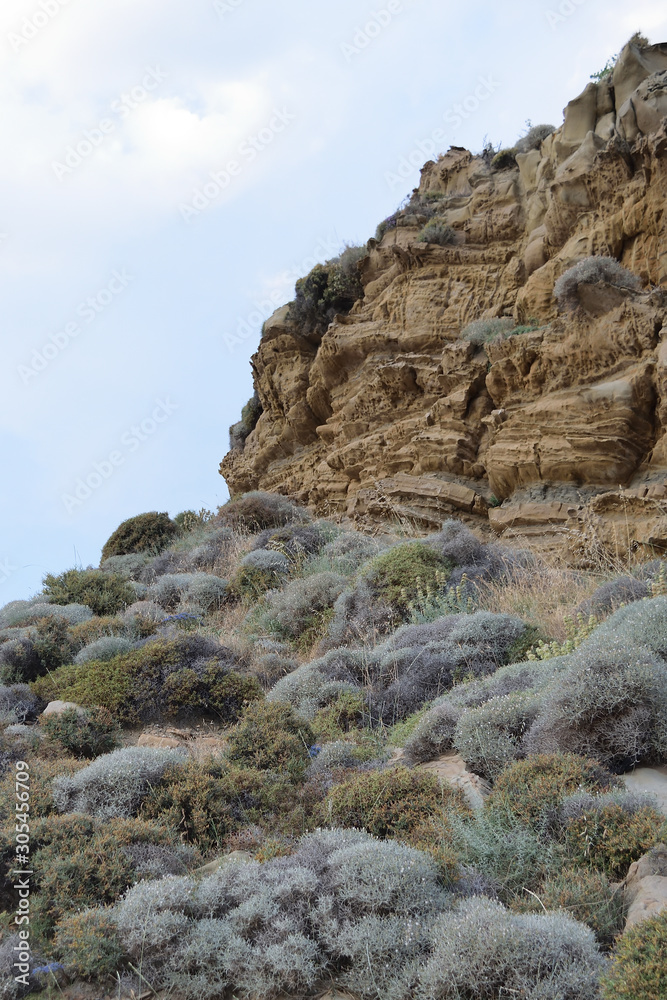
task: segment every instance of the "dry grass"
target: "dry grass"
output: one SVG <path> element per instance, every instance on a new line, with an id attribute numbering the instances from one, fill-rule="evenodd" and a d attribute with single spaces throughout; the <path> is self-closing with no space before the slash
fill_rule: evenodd
<path id="1" fill-rule="evenodd" d="M 538 627 L 545 636 L 563 642 L 568 636 L 567 618 L 575 618 L 577 607 L 592 594 L 605 579 L 594 573 L 574 571 L 565 567 L 541 561 L 533 568 L 519 571 L 513 579 L 484 584 L 481 594 L 480 606 L 484 609 L 498 613 L 505 613 L 518 616 L 528 624 Z"/>

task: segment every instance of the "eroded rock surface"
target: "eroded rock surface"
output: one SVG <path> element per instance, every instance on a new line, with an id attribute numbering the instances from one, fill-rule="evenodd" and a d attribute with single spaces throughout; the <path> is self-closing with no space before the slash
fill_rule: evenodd
<path id="1" fill-rule="evenodd" d="M 378 522 L 403 517 L 429 527 L 452 515 L 520 542 L 546 528 L 546 536 L 568 544 L 573 552 L 595 523 L 615 550 L 667 544 L 667 284 L 667 44 L 643 47 L 631 42 L 621 54 L 611 79 L 591 84 L 565 110 L 564 124 L 537 148 L 517 155 L 515 168 L 495 170 L 490 159 L 456 147 L 423 168 L 419 194 L 439 194 L 442 220 L 458 232 L 455 245 L 441 246 L 416 241 L 425 219 L 407 214 L 377 242 L 369 241 L 369 255 L 360 263 L 365 295 L 348 316 L 336 318 L 323 337 L 301 335 L 284 306 L 267 323 L 252 366 L 264 413 L 242 449 L 230 451 L 220 466 L 233 494 L 259 488 L 292 495 L 320 513 Z M 553 292 L 557 278 L 578 261 L 593 254 L 614 257 L 641 279 L 642 291 L 631 291 L 601 282 L 580 287 L 578 309 L 559 314 Z M 481 348 L 460 337 L 472 320 L 502 316 L 533 328 Z"/>

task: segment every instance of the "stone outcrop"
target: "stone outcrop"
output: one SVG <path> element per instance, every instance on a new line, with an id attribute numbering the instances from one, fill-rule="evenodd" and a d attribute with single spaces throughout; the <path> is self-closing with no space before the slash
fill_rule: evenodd
<path id="1" fill-rule="evenodd" d="M 624 892 L 624 902 L 627 908 L 626 930 L 644 920 L 657 915 L 667 908 L 667 847 L 662 844 L 655 846 L 647 855 L 631 865 L 623 886 Z"/>
<path id="2" fill-rule="evenodd" d="M 512 540 L 541 536 L 566 542 L 575 553 L 595 527 L 614 551 L 667 546 L 667 146 L 667 44 L 647 46 L 633 40 L 621 53 L 611 77 L 592 83 L 565 110 L 564 124 L 534 149 L 516 154 L 516 166 L 495 169 L 488 154 L 477 156 L 457 147 L 423 167 L 418 195 L 438 197 L 438 215 L 458 233 L 455 244 L 443 246 L 416 241 L 426 218 L 404 213 L 360 264 L 364 295 L 347 316 L 337 316 L 324 335 L 303 336 L 284 306 L 267 322 L 252 366 L 263 413 L 242 449 L 231 450 L 220 467 L 233 494 L 259 488 L 292 495 L 319 513 L 377 522 L 399 518 L 432 527 L 451 515 Z M 642 281 L 642 290 L 633 291 L 602 282 L 580 286 L 578 309 L 560 313 L 553 295 L 556 279 L 578 261 L 593 254 L 616 258 Z M 478 348 L 460 335 L 473 319 L 512 316 L 520 332 Z"/>

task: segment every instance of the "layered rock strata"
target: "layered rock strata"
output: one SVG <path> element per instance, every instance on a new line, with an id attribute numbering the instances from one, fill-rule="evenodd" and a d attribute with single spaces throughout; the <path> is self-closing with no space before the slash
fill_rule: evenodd
<path id="1" fill-rule="evenodd" d="M 347 316 L 337 316 L 324 335 L 303 336 L 284 306 L 267 322 L 252 365 L 263 413 L 242 449 L 231 450 L 220 467 L 233 494 L 259 488 L 290 494 L 319 513 L 377 522 L 398 519 L 430 527 L 453 515 L 509 539 L 566 539 L 574 552 L 592 538 L 619 554 L 640 548 L 667 549 L 667 182 L 667 44 L 648 46 L 633 41 L 623 50 L 611 77 L 590 85 L 565 110 L 564 123 L 536 149 L 516 154 L 516 165 L 496 170 L 488 154 L 477 156 L 457 147 L 422 168 L 419 196 L 438 196 L 438 216 L 458 234 L 454 245 L 440 246 L 416 241 L 426 218 L 404 213 L 360 264 L 364 296 Z M 594 255 L 614 257 L 641 280 L 643 290 L 633 291 L 602 282 L 580 286 L 578 308 L 560 314 L 553 294 L 556 279 L 579 260 Z M 473 319 L 509 316 L 528 329 L 480 348 L 460 336 Z"/>

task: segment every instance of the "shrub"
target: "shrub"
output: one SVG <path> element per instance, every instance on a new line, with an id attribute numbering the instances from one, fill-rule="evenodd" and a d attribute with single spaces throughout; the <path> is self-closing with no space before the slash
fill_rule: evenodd
<path id="1" fill-rule="evenodd" d="M 510 317 L 502 317 L 498 318 L 482 319 L 471 322 L 461 331 L 461 338 L 479 346 L 499 340 L 507 339 L 516 327 L 516 322 Z"/>
<path id="2" fill-rule="evenodd" d="M 487 899 L 477 898 L 462 901 L 454 912 L 442 914 L 432 927 L 433 953 L 421 974 L 418 996 L 424 1000 L 443 1000 L 450 997 L 472 997 L 491 1000 L 503 994 L 569 1000 L 597 1000 L 598 982 L 603 963 L 592 931 L 563 914 L 523 915 L 509 913 L 498 903 Z"/>
<path id="3" fill-rule="evenodd" d="M 648 649 L 637 646 L 617 636 L 601 634 L 598 629 L 573 655 L 571 668 L 562 676 L 549 694 L 526 739 L 526 748 L 530 753 L 566 751 L 593 758 L 616 772 L 626 770 L 641 762 L 660 758 L 667 746 L 667 677 L 664 661 Z"/>
<path id="4" fill-rule="evenodd" d="M 564 273 L 557 281 L 554 287 L 554 296 L 560 310 L 575 310 L 580 306 L 579 287 L 583 284 L 594 284 L 602 282 L 630 291 L 641 291 L 640 279 L 622 266 L 618 261 L 610 257 L 600 256 L 591 256 L 580 261 Z"/>
<path id="5" fill-rule="evenodd" d="M 79 664 L 84 664 L 93 661 L 105 661 L 110 660 L 117 656 L 130 651 L 132 647 L 132 642 L 128 639 L 121 636 L 106 636 L 100 638 L 81 649 L 74 659 L 74 663 Z"/>
<path id="6" fill-rule="evenodd" d="M 555 127 L 549 124 L 540 124 L 529 128 L 527 132 L 516 144 L 516 151 L 519 153 L 526 153 L 535 149 L 539 149 L 543 141 L 556 131 Z"/>
<path id="7" fill-rule="evenodd" d="M 574 919 L 590 927 L 600 944 L 609 947 L 618 933 L 622 930 L 624 917 L 623 895 L 618 886 L 613 887 L 605 875 L 597 871 L 578 868 L 571 868 L 562 871 L 547 881 L 541 888 L 539 894 L 539 902 L 533 897 L 529 897 L 526 907 L 534 911 L 541 910 L 540 902 L 547 910 L 565 912 Z"/>
<path id="8" fill-rule="evenodd" d="M 55 671 L 72 657 L 73 648 L 66 620 L 56 617 L 47 617 L 39 620 L 31 632 L 32 638 L 22 638 L 13 640 L 0 646 L 0 677 L 6 683 L 22 683 L 29 682 L 50 671 Z"/>
<path id="9" fill-rule="evenodd" d="M 237 423 L 231 426 L 229 430 L 230 440 L 230 449 L 243 450 L 247 439 L 256 426 L 263 411 L 263 408 L 256 390 L 251 398 L 242 409 L 241 420 Z"/>
<path id="10" fill-rule="evenodd" d="M 650 797 L 628 792 L 612 792 L 597 796 L 583 792 L 567 797 L 561 805 L 560 818 L 565 848 L 573 863 L 582 866 L 591 866 L 602 871 L 612 879 L 621 880 L 626 877 L 629 866 L 659 842 L 664 820 Z"/>
<path id="11" fill-rule="evenodd" d="M 578 612 L 585 617 L 592 615 L 599 619 L 625 605 L 641 600 L 650 596 L 650 585 L 644 581 L 625 576 L 608 582 L 598 587 L 591 597 L 579 606 Z"/>
<path id="12" fill-rule="evenodd" d="M 287 557 L 279 552 L 263 549 L 259 549 L 249 553 L 243 558 L 235 575 L 230 584 L 231 591 L 239 597 L 248 602 L 254 602 L 267 591 L 282 586 L 289 571 L 289 563 Z"/>
<path id="13" fill-rule="evenodd" d="M 396 228 L 399 219 L 402 213 L 397 211 L 379 223 L 377 227 L 376 226 L 375 238 L 377 242 L 381 242 L 384 236 L 388 231 Z"/>
<path id="14" fill-rule="evenodd" d="M 451 245 L 457 243 L 457 235 L 456 230 L 452 227 L 439 220 L 431 219 L 420 231 L 417 237 L 417 242 L 421 242 L 429 244 L 435 244 L 443 246 Z"/>
<path id="15" fill-rule="evenodd" d="M 603 997 L 607 1000 L 661 1000 L 667 989 L 667 910 L 630 928 L 618 941 L 610 968 L 603 976 L 602 983 Z"/>
<path id="16" fill-rule="evenodd" d="M 414 995 L 414 987 L 417 981 L 420 966 L 430 950 L 430 942 L 428 930 L 424 923 L 409 916 L 385 916 L 369 915 L 351 925 L 344 925 L 334 939 L 335 953 L 345 960 L 345 970 L 336 977 L 337 985 L 365 998 L 389 1000 L 403 1000 Z"/>
<path id="17" fill-rule="evenodd" d="M 249 531 L 258 532 L 270 528 L 277 528 L 294 521 L 303 523 L 310 520 L 308 513 L 291 502 L 283 495 L 254 491 L 232 500 L 218 509 L 217 521 L 233 528 L 244 528 Z"/>
<path id="18" fill-rule="evenodd" d="M 175 750 L 162 750 L 140 747 L 127 747 L 99 757 L 82 770 L 73 775 L 56 778 L 53 783 L 53 798 L 59 812 L 81 812 L 102 819 L 131 817 L 153 785 L 160 781 L 168 766 L 184 759 L 183 753 Z"/>
<path id="19" fill-rule="evenodd" d="M 295 289 L 296 294 L 295 299 L 290 305 L 289 317 L 302 334 L 321 336 L 337 314 L 348 314 L 357 300 L 363 297 L 363 288 L 357 264 L 367 255 L 367 249 L 360 247 L 348 246 L 339 257 L 334 258 L 323 264 L 317 264 L 307 276 L 298 280 Z"/>
<path id="20" fill-rule="evenodd" d="M 397 610 L 389 604 L 378 599 L 372 587 L 365 579 L 360 578 L 355 585 L 345 590 L 334 604 L 332 620 L 325 638 L 322 643 L 323 648 L 334 648 L 362 643 L 373 643 L 396 628 L 400 620 Z"/>
<path id="21" fill-rule="evenodd" d="M 148 555 L 144 553 L 130 553 L 125 555 L 121 555 L 111 556 L 103 560 L 100 565 L 100 570 L 115 575 L 123 577 L 130 580 L 138 580 L 149 559 Z"/>
<path id="22" fill-rule="evenodd" d="M 440 585 L 446 582 L 451 571 L 451 564 L 447 563 L 422 542 L 409 542 L 394 547 L 374 558 L 369 565 L 364 574 L 371 588 L 379 599 L 400 609 L 405 609 L 407 602 L 417 596 L 421 587 Z"/>
<path id="23" fill-rule="evenodd" d="M 491 162 L 492 169 L 497 171 L 515 168 L 517 166 L 516 155 L 519 150 L 516 147 L 502 149 L 496 153 Z"/>
<path id="24" fill-rule="evenodd" d="M 6 607 L 0 615 L 0 628 L 25 625 L 38 622 L 44 618 L 55 618 L 65 621 L 68 625 L 73 626 L 86 622 L 94 616 L 89 607 L 78 604 L 63 606 L 48 603 L 48 599 L 45 595 L 44 602 L 32 601 L 11 602 L 13 605 L 8 611 Z"/>
<path id="25" fill-rule="evenodd" d="M 209 712 L 228 722 L 235 721 L 245 703 L 261 696 L 261 690 L 255 678 L 241 676 L 237 671 L 238 661 L 230 649 L 218 645 L 215 641 L 196 634 L 184 634 L 175 638 L 150 641 L 136 649 L 105 662 L 96 661 L 64 668 L 35 682 L 35 692 L 45 700 L 60 698 L 86 707 L 99 706 L 106 708 L 122 723 L 134 723 L 191 711 Z"/>
<path id="26" fill-rule="evenodd" d="M 497 778 L 491 795 L 487 802 L 488 809 L 501 815 L 511 815 L 525 824 L 539 827 L 549 815 L 555 813 L 565 797 L 578 792 L 606 792 L 618 785 L 618 780 L 595 762 L 572 754 L 557 753 L 532 756 L 526 760 L 514 762 L 502 771 Z"/>
<path id="27" fill-rule="evenodd" d="M 277 682 L 267 696 L 267 701 L 286 703 L 294 707 L 301 717 L 312 720 L 318 711 L 338 699 L 341 694 L 346 692 L 357 693 L 356 677 L 363 666 L 363 653 L 343 648 L 339 650 L 332 650 L 319 659 L 303 665 Z"/>
<path id="28" fill-rule="evenodd" d="M 156 603 L 165 610 L 173 610 L 185 596 L 194 578 L 192 574 L 187 573 L 167 574 L 161 576 L 149 589 L 148 595 L 150 600 Z"/>
<path id="29" fill-rule="evenodd" d="M 165 548 L 177 535 L 178 529 L 167 513 L 149 512 L 134 517 L 122 522 L 105 544 L 102 550 L 102 561 L 114 556 L 124 556 L 129 554 L 158 552 Z"/>
<path id="30" fill-rule="evenodd" d="M 522 692 L 491 699 L 480 707 L 465 709 L 457 724 L 453 743 L 471 770 L 491 780 L 495 779 L 505 767 L 522 754 L 521 744 L 524 736 L 537 715 L 541 706 L 541 696 L 532 692 Z"/>
<path id="31" fill-rule="evenodd" d="M 120 636 L 125 637 L 127 633 L 125 619 L 135 605 L 132 605 L 125 613 L 123 617 L 117 616 L 106 616 L 91 618 L 89 620 L 73 626 L 69 626 L 69 637 L 71 642 L 73 655 L 100 638 L 111 636 Z"/>
<path id="32" fill-rule="evenodd" d="M 73 757 L 91 759 L 114 750 L 118 746 L 119 730 L 113 716 L 105 709 L 99 708 L 83 714 L 75 709 L 69 709 L 61 713 L 47 716 L 42 719 L 41 726 L 49 741 L 57 744 Z"/>
<path id="33" fill-rule="evenodd" d="M 44 579 L 44 592 L 50 599 L 50 604 L 63 606 L 77 603 L 89 607 L 95 615 L 114 615 L 125 607 L 133 603 L 135 599 L 134 592 L 124 577 L 98 570 L 82 570 L 72 569 L 56 577 L 49 573 Z"/>
<path id="34" fill-rule="evenodd" d="M 335 739 L 361 727 L 368 714 L 366 700 L 361 691 L 353 690 L 343 690 L 335 699 L 317 712 L 312 722 L 313 729 L 319 739 Z"/>
<path id="35" fill-rule="evenodd" d="M 102 910 L 85 910 L 81 912 L 69 914 L 60 921 L 56 928 L 54 943 L 54 951 L 65 966 L 74 976 L 90 980 L 103 980 L 114 975 L 122 967 L 123 951 L 117 939 L 115 926 L 108 915 Z"/>
<path id="36" fill-rule="evenodd" d="M 296 781 L 304 776 L 309 760 L 309 749 L 315 742 L 315 737 L 308 723 L 298 717 L 288 705 L 278 702 L 256 702 L 245 711 L 244 715 L 229 736 L 229 759 L 245 766 L 263 770 L 287 771 Z"/>
<path id="37" fill-rule="evenodd" d="M 374 539 L 357 532 L 347 531 L 340 534 L 324 546 L 321 553 L 322 559 L 327 561 L 331 571 L 348 576 L 353 574 L 367 560 L 378 554 L 380 547 L 379 543 Z"/>
<path id="38" fill-rule="evenodd" d="M 290 561 L 298 565 L 302 563 L 305 557 L 318 553 L 325 543 L 326 537 L 325 532 L 316 524 L 290 524 L 280 528 L 270 528 L 263 531 L 255 538 L 252 549 L 268 549 L 281 552 L 288 557 Z"/>
<path id="39" fill-rule="evenodd" d="M 321 807 L 323 821 L 329 826 L 363 828 L 373 835 L 382 838 L 410 839 L 427 818 L 436 816 L 446 823 L 450 812 L 467 815 L 469 811 L 461 792 L 448 785 L 441 785 L 437 778 L 429 772 L 409 770 L 402 766 L 357 774 L 334 786 L 328 793 Z"/>
<path id="40" fill-rule="evenodd" d="M 39 701 L 27 685 L 23 684 L 17 684 L 8 686 L 0 685 L 0 721 L 4 724 L 20 724 L 36 717 Z"/>
<path id="41" fill-rule="evenodd" d="M 322 573 L 291 581 L 283 590 L 268 594 L 257 614 L 252 616 L 251 623 L 260 631 L 307 648 L 314 642 L 325 627 L 335 602 L 347 585 L 346 578 L 333 573 Z"/>

